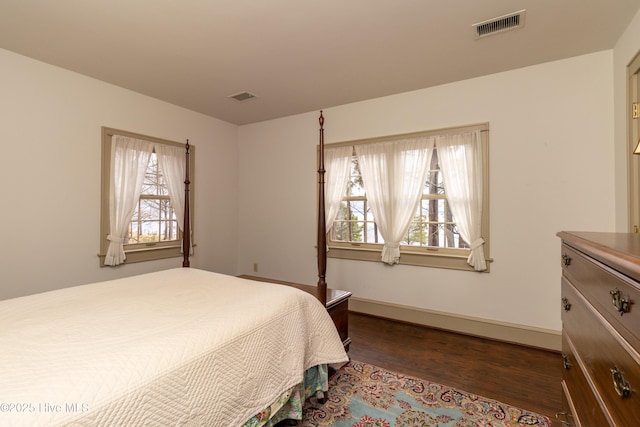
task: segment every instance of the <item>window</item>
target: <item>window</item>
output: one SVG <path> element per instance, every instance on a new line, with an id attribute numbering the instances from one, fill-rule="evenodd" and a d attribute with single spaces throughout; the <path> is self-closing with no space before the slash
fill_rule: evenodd
<path id="1" fill-rule="evenodd" d="M 185 145 L 152 137 L 104 127 L 102 131 L 102 195 L 101 199 L 100 266 L 117 265 L 123 262 L 129 263 L 181 256 L 183 215 L 184 209 L 184 177 Z M 122 144 L 127 144 L 127 164 L 139 164 L 139 174 L 135 174 L 135 165 L 130 172 L 129 181 L 131 188 L 127 189 L 126 178 L 118 179 L 111 175 L 122 176 L 112 168 L 112 150 L 115 145 L 124 149 Z M 112 198 L 127 199 L 120 193 L 112 193 L 118 187 L 122 192 L 129 191 L 134 200 L 130 200 L 129 205 L 120 204 L 117 208 L 109 204 Z M 114 255 L 112 242 L 122 243 L 123 260 Z M 194 147 L 190 145 L 190 170 L 193 177 Z M 124 151 L 117 151 L 116 156 L 125 156 Z M 189 189 L 193 192 L 193 178 Z M 175 196 L 176 200 L 172 200 L 172 192 Z"/>
<path id="2" fill-rule="evenodd" d="M 482 168 L 482 204 L 481 237 L 484 241 L 483 250 L 484 258 L 489 261 L 488 168 L 488 125 L 484 124 L 450 129 L 426 132 L 327 145 L 327 149 L 343 146 L 352 146 L 349 170 L 337 214 L 328 231 L 329 257 L 373 261 L 380 261 L 385 241 L 375 218 L 371 204 L 365 187 L 361 162 L 356 147 L 360 145 L 399 141 L 409 138 L 425 138 L 434 140 L 427 148 L 431 153 L 425 166 L 425 178 L 421 185 L 421 194 L 406 230 L 399 243 L 400 257 L 397 263 L 404 264 L 470 270 L 476 270 L 466 262 L 471 252 L 470 245 L 462 237 L 447 196 L 445 180 L 436 139 L 440 137 L 478 131 Z"/>
<path id="3" fill-rule="evenodd" d="M 434 147 L 427 179 L 424 185 L 422 195 L 415 214 L 401 242 L 402 246 L 426 248 L 468 248 L 467 244 L 461 239 L 447 202 L 437 157 L 437 149 Z M 357 157 L 354 152 L 351 158 L 350 172 L 345 195 L 342 200 L 338 214 L 330 231 L 330 241 L 354 244 L 368 243 L 383 244 L 384 240 L 378 229 L 367 201 Z"/>
<path id="4" fill-rule="evenodd" d="M 154 150 L 151 155 L 149 164 L 146 170 L 140 196 L 128 229 L 127 241 L 128 245 L 164 242 L 179 242 L 181 237 L 176 216 L 169 195 L 167 185 L 159 165 L 157 155 Z"/>

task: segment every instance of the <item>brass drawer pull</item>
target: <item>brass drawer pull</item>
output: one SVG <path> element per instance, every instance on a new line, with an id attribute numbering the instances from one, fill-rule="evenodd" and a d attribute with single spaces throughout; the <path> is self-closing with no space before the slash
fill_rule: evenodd
<path id="1" fill-rule="evenodd" d="M 563 309 L 568 312 L 569 310 L 570 312 L 571 305 L 566 297 L 563 297 L 561 300 Z"/>
<path id="2" fill-rule="evenodd" d="M 623 399 L 627 398 L 631 396 L 631 388 L 628 382 L 624 378 L 621 372 L 615 367 L 610 369 L 612 376 L 614 387 L 617 394 Z"/>
<path id="3" fill-rule="evenodd" d="M 562 257 L 562 265 L 566 267 L 568 267 L 571 263 L 571 257 L 565 254 L 563 254 Z"/>
<path id="4" fill-rule="evenodd" d="M 616 288 L 609 293 L 612 295 L 612 303 L 616 308 L 618 312 L 622 315 L 625 313 L 629 312 L 630 308 L 630 303 L 629 296 L 623 296 L 619 290 Z"/>

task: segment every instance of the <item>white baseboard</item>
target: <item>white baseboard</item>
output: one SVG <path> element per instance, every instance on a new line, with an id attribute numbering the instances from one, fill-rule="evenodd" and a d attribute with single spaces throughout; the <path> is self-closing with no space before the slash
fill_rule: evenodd
<path id="1" fill-rule="evenodd" d="M 556 351 L 561 351 L 561 331 L 552 330 L 521 325 L 447 313 L 383 302 L 351 297 L 349 301 L 349 311 L 365 314 L 457 332 L 464 334 L 482 337 Z"/>

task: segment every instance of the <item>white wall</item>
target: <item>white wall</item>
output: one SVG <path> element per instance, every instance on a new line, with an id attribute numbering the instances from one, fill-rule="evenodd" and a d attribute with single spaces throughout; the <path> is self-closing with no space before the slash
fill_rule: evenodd
<path id="1" fill-rule="evenodd" d="M 178 141 L 188 139 L 196 147 L 195 184 L 195 242 L 197 246 L 192 266 L 232 274 L 236 272 L 237 209 L 237 126 L 15 54 L 0 49 L 0 205 L 0 299 L 29 294 L 63 287 L 181 266 L 181 258 L 102 269 L 98 267 L 99 228 L 101 125 Z"/>
<path id="2" fill-rule="evenodd" d="M 560 312 L 560 241 L 554 234 L 561 230 L 613 231 L 615 227 L 614 196 L 613 113 L 613 52 L 606 51 L 403 94 L 325 109 L 326 143 L 483 122 L 490 122 L 490 153 L 491 255 L 494 260 L 489 274 L 406 266 L 389 267 L 379 263 L 329 259 L 327 278 L 330 286 L 352 291 L 355 297 L 557 331 L 561 329 Z M 316 182 L 316 145 L 318 141 L 318 111 L 244 126 L 239 129 L 240 190 L 238 272 L 312 284 L 317 282 L 315 258 Z M 258 263 L 258 273 L 252 271 L 253 263 Z"/>
<path id="3" fill-rule="evenodd" d="M 615 161 L 615 170 L 616 222 L 616 230 L 620 232 L 628 232 L 628 190 L 627 171 L 628 167 L 627 120 L 630 114 L 630 107 L 627 103 L 626 92 L 627 79 L 626 75 L 628 64 L 633 60 L 640 50 L 640 12 L 638 12 L 617 43 L 614 49 L 614 96 L 615 128 L 614 139 Z"/>
<path id="4" fill-rule="evenodd" d="M 188 138 L 197 148 L 195 188 L 197 251 L 193 266 L 230 274 L 243 273 L 308 283 L 317 282 L 315 253 L 317 112 L 239 127 L 6 51 L 0 49 L 0 161 L 2 245 L 0 251 L 0 299 L 178 266 L 177 259 L 100 270 L 97 261 L 100 188 L 100 126 L 108 126 L 180 141 Z M 638 16 L 613 51 L 608 51 L 398 95 L 325 109 L 327 142 L 332 142 L 489 121 L 491 128 L 491 255 L 495 260 L 488 275 L 408 266 L 387 267 L 377 263 L 329 260 L 328 277 L 329 285 L 353 291 L 357 297 L 559 331 L 559 241 L 554 233 L 562 229 L 612 231 L 617 227 L 621 202 L 619 160 L 620 63 L 627 63 L 638 46 Z M 616 116 L 614 128 L 614 80 L 616 87 Z M 259 271 L 253 274 L 253 263 L 258 263 Z"/>

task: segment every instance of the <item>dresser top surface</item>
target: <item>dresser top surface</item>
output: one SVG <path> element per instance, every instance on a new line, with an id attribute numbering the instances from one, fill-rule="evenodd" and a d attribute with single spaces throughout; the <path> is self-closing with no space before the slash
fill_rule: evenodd
<path id="1" fill-rule="evenodd" d="M 628 233 L 598 232 L 573 232 L 562 231 L 556 235 L 562 239 L 562 242 L 586 254 L 636 280 L 640 282 L 640 234 Z"/>

